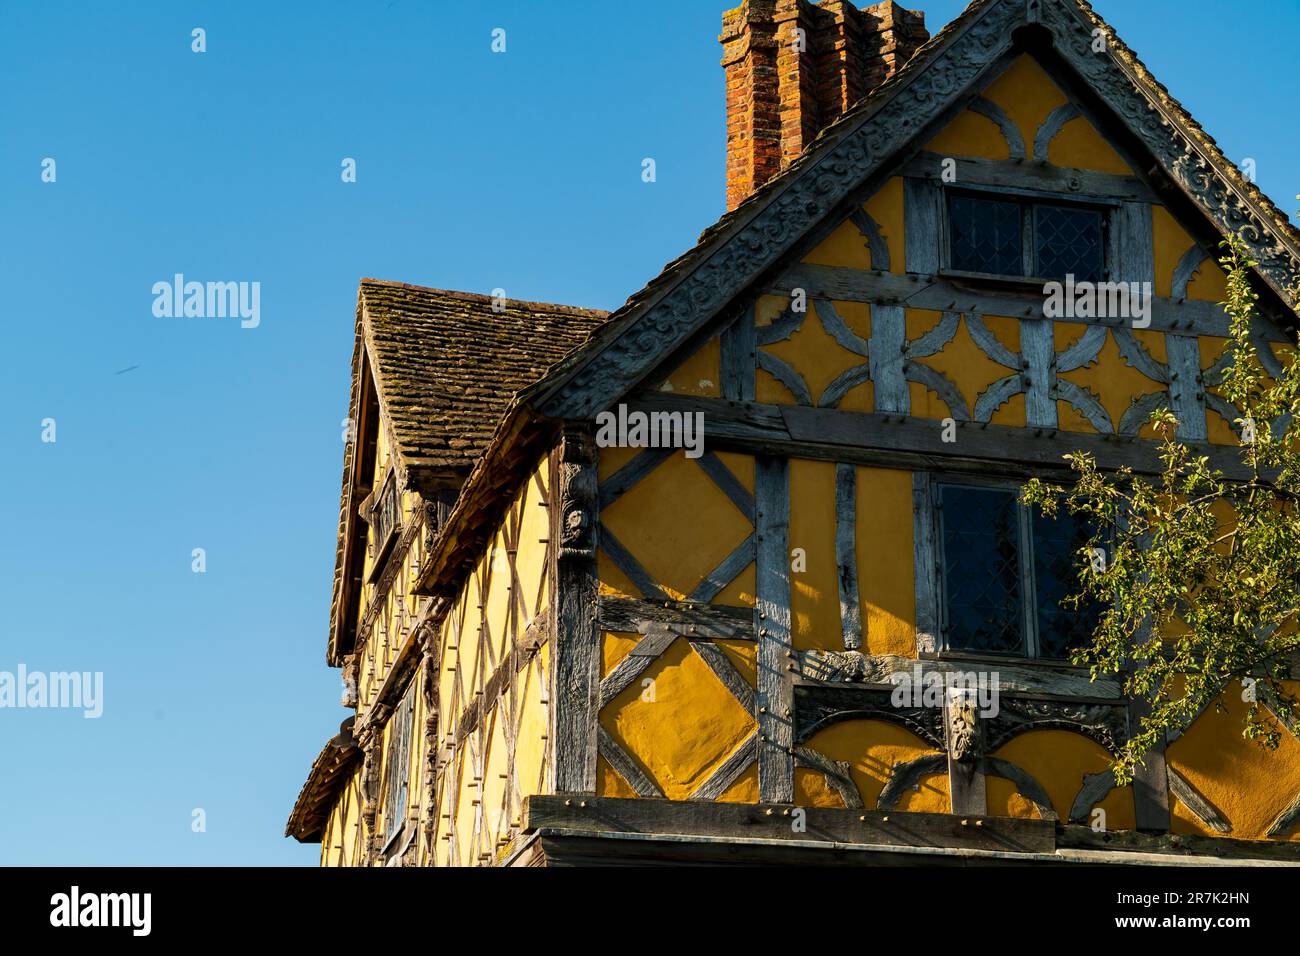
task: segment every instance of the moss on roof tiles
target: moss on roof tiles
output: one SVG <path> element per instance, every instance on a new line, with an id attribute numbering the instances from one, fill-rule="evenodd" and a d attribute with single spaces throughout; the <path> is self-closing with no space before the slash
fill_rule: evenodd
<path id="1" fill-rule="evenodd" d="M 494 311 L 491 297 L 368 278 L 361 280 L 359 295 L 364 335 L 371 358 L 381 405 L 391 426 L 398 453 L 407 468 L 467 473 L 487 446 L 513 394 L 538 380 L 607 318 L 605 311 L 505 299 L 500 311 Z"/>

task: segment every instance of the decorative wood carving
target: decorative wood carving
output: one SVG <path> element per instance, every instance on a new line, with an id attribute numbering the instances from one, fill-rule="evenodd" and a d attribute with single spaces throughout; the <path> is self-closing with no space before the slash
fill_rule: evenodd
<path id="1" fill-rule="evenodd" d="M 1033 730 L 1060 729 L 1077 732 L 1095 741 L 1112 754 L 1116 754 L 1128 735 L 1127 707 L 1124 703 L 1104 704 L 1064 701 L 1049 701 L 1012 697 L 1002 693 L 998 715 L 985 721 L 988 751 L 995 751 L 1014 737 Z"/>

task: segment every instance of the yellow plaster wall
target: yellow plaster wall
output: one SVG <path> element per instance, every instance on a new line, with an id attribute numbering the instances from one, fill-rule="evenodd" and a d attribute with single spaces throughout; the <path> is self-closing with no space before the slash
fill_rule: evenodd
<path id="1" fill-rule="evenodd" d="M 845 720 L 820 730 L 807 742 L 807 746 L 838 762 L 850 764 L 850 775 L 866 807 L 873 808 L 877 806 L 880 793 L 896 767 L 922 756 L 937 752 L 928 744 L 902 728 L 886 722 L 869 720 Z M 904 811 L 949 813 L 949 788 L 946 774 L 922 777 L 917 790 L 906 793 L 896 809 Z M 843 806 L 838 795 L 828 788 L 821 774 L 811 775 L 805 772 L 802 793 L 797 793 L 796 802 L 816 806 Z"/>
<path id="2" fill-rule="evenodd" d="M 836 514 L 836 463 L 793 459 L 789 467 L 790 490 L 789 544 L 793 555 L 798 548 L 805 552 L 806 568 L 792 560 L 790 574 L 792 637 L 795 648 L 801 650 L 814 648 L 843 650 L 835 546 Z"/>
<path id="3" fill-rule="evenodd" d="M 670 597 L 682 600 L 752 532 L 752 525 L 730 499 L 693 459 L 689 459 L 679 449 L 600 513 L 603 524 L 623 544 Z M 598 558 L 598 572 L 602 592 L 639 597 L 639 592 L 601 548 Z M 753 459 L 747 456 L 723 454 L 719 456 L 742 485 L 753 491 Z M 620 462 L 627 457 L 622 449 L 601 449 L 601 458 L 612 451 Z M 615 471 L 606 465 L 597 471 L 608 476 Z M 734 600 L 742 596 L 733 591 Z"/>
<path id="4" fill-rule="evenodd" d="M 369 835 L 361 813 L 361 766 L 359 762 L 352 775 L 340 790 L 328 817 L 321 839 L 321 866 L 359 866 L 363 846 Z"/>
<path id="5" fill-rule="evenodd" d="M 785 340 L 759 348 L 788 363 L 802 378 L 814 403 L 823 406 L 822 397 L 828 386 L 842 373 L 854 367 L 867 364 L 868 358 L 844 348 L 825 330 L 817 305 L 809 300 L 807 314 L 799 327 Z M 847 327 L 865 341 L 871 334 L 870 306 L 864 303 L 836 300 L 830 304 Z M 755 393 L 758 401 L 776 404 L 794 404 L 796 400 L 792 392 L 765 370 L 758 369 Z M 846 410 L 871 411 L 873 406 L 873 390 L 869 382 L 857 386 L 844 395 L 836 407 Z M 757 320 L 760 327 L 771 322 L 773 297 L 765 297 Z M 777 313 L 789 304 L 785 300 L 775 299 L 779 306 Z"/>
<path id="6" fill-rule="evenodd" d="M 746 712 L 684 639 L 677 639 L 644 673 L 600 712 L 600 723 L 669 799 L 687 799 L 757 727 L 752 715 Z M 609 773 L 602 780 L 609 785 Z"/>
<path id="7" fill-rule="evenodd" d="M 548 568 L 549 515 L 545 505 L 548 464 L 544 458 L 514 498 L 505 519 L 499 524 L 443 622 L 440 639 L 439 696 L 441 725 L 436 745 L 443 748 L 468 709 L 481 699 L 488 682 L 522 639 L 530 621 L 549 613 Z M 477 730 L 459 747 L 454 766 L 443 771 L 436 817 L 434 852 L 438 864 L 483 865 L 497 860 L 519 828 L 522 798 L 547 791 L 549 762 L 547 668 L 549 648 L 544 644 L 495 701 L 483 711 Z M 515 550 L 515 580 L 509 573 L 508 551 Z M 507 722 L 513 720 L 517 726 L 512 748 Z"/>
<path id="8" fill-rule="evenodd" d="M 712 397 L 721 396 L 720 385 L 720 338 L 715 336 L 675 368 L 665 381 L 659 385 L 659 390 L 679 394 Z"/>
<path id="9" fill-rule="evenodd" d="M 1082 368 L 1060 374 L 1060 378 L 1081 386 L 1098 399 L 1111 421 L 1112 429 L 1117 431 L 1122 418 L 1134 400 L 1146 394 L 1166 390 L 1164 385 L 1147 377 L 1123 357 L 1113 333 L 1108 333 L 1097 359 Z M 1132 330 L 1133 336 L 1158 363 L 1168 362 L 1164 333 L 1145 330 Z M 1061 429 L 1072 431 L 1096 432 L 1091 423 L 1067 402 L 1057 401 Z M 1058 354 L 1073 345 L 1089 328 L 1083 324 L 1061 322 L 1054 327 L 1055 346 Z M 1146 437 L 1154 436 L 1148 427 L 1139 432 Z"/>
<path id="10" fill-rule="evenodd" d="M 1279 749 L 1269 752 L 1241 736 L 1248 704 L 1244 701 L 1240 682 L 1232 682 L 1220 699 L 1224 709 L 1209 707 L 1183 736 L 1169 745 L 1166 756 L 1169 766 L 1191 783 L 1232 826 L 1225 836 L 1247 839 L 1264 839 L 1273 821 L 1300 792 L 1300 742 L 1283 730 Z M 1202 824 L 1185 805 L 1171 798 L 1174 832 L 1219 835 Z M 1290 832 L 1276 839 L 1300 843 L 1300 827 L 1293 827 Z M 1288 682 L 1288 690 L 1294 695 L 1300 687 L 1300 683 Z"/>
<path id="11" fill-rule="evenodd" d="M 903 177 L 892 177 L 861 207 L 875 222 L 889 252 L 889 271 L 902 274 L 905 263 L 903 192 Z M 850 268 L 884 270 L 886 264 L 874 262 L 871 255 L 868 239 L 850 219 L 846 219 L 802 260 L 805 264 Z"/>
<path id="12" fill-rule="evenodd" d="M 926 145 L 925 150 L 945 156 L 983 158 L 994 160 L 1007 160 L 1010 156 L 1008 144 L 997 124 L 982 114 L 967 110 L 961 113 L 933 139 Z"/>
<path id="13" fill-rule="evenodd" d="M 939 372 L 954 383 L 966 402 L 968 411 L 972 412 L 979 397 L 992 383 L 1020 371 L 999 364 L 988 358 L 971 337 L 967 317 L 963 314 L 955 337 L 939 352 L 930 356 L 918 357 L 912 360 Z M 938 394 L 917 383 L 909 383 L 912 416 L 942 420 L 955 416 Z M 1020 332 L 1018 319 L 990 315 L 980 317 L 993 336 L 1014 354 L 1020 351 Z M 906 313 L 907 338 L 914 341 L 942 321 L 941 313 L 928 310 L 908 309 Z M 1023 427 L 1025 423 L 1024 396 L 1016 396 L 995 411 L 991 420 L 993 424 Z"/>
<path id="14" fill-rule="evenodd" d="M 857 566 L 865 636 L 865 649 L 873 654 L 915 655 L 915 622 L 914 523 L 912 509 L 912 472 L 859 466 L 856 471 Z"/>
<path id="15" fill-rule="evenodd" d="M 1068 102 L 1065 95 L 1031 56 L 1022 55 L 1010 64 L 1006 71 L 985 90 L 984 97 L 1001 107 L 1016 126 L 1025 145 L 1027 160 L 1046 160 L 1050 158 L 1036 156 L 1033 152 L 1035 136 L 1040 126 L 1053 111 Z"/>
<path id="16" fill-rule="evenodd" d="M 1083 784 L 1084 775 L 1102 772 L 1109 767 L 1109 756 L 1100 745 L 1076 733 L 1059 730 L 1040 730 L 1022 734 L 1007 742 L 993 754 L 1027 771 L 1045 790 L 1059 819 L 1065 821 L 1069 819 L 1072 806 Z M 1035 818 L 1039 817 L 1038 808 L 1016 790 L 1015 784 L 1005 778 L 989 776 L 987 780 L 988 810 L 991 815 Z M 1105 811 L 1105 829 L 1128 830 L 1135 826 L 1131 785 L 1113 790 L 1095 806 Z"/>

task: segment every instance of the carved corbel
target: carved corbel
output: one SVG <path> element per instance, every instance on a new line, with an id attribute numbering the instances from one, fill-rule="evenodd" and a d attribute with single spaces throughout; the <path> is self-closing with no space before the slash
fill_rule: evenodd
<path id="1" fill-rule="evenodd" d="M 595 471 L 597 460 L 597 450 L 592 436 L 586 432 L 575 428 L 565 430 L 559 465 L 560 481 L 559 557 L 594 559 L 596 548 L 594 531 L 599 507 Z"/>
<path id="2" fill-rule="evenodd" d="M 349 654 L 343 658 L 341 675 L 343 690 L 340 702 L 343 707 L 351 708 L 355 710 L 358 704 L 358 660 L 356 654 Z"/>
<path id="3" fill-rule="evenodd" d="M 979 716 L 977 695 L 974 691 L 962 688 L 951 688 L 945 696 L 945 717 L 947 749 L 953 760 L 960 762 L 973 762 L 983 756 L 983 733 Z"/>

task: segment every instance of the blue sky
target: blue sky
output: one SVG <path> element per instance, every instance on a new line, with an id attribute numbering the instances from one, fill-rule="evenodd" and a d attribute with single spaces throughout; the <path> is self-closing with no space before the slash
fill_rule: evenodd
<path id="1" fill-rule="evenodd" d="M 723 213 L 723 94 L 717 37 L 724 1 L 662 0 L 652 3 L 400 0 L 369 2 L 0 2 L 0 268 L 8 358 L 0 385 L 6 535 L 0 549 L 0 669 L 103 671 L 104 715 L 96 721 L 65 710 L 0 710 L 0 864 L 315 864 L 318 849 L 282 838 L 284 821 L 315 754 L 346 716 L 324 655 L 357 279 L 366 276 L 612 310 Z M 1254 157 L 1261 186 L 1291 211 L 1300 183 L 1293 80 L 1300 11 L 1292 0 L 1267 0 L 1234 18 L 1210 0 L 1098 0 L 1097 7 L 1234 158 Z M 261 282 L 261 326 L 242 330 L 235 319 L 155 318 L 151 286 L 180 272 L 192 279 Z M 935 31 L 962 8 L 956 0 L 917 0 Z M 507 54 L 489 51 L 493 28 L 507 30 Z M 191 53 L 192 28 L 207 30 L 207 53 Z M 344 157 L 357 160 L 358 182 L 339 181 Z M 57 182 L 41 183 L 43 158 L 56 159 Z M 207 573 L 191 572 L 192 549 L 206 550 Z M 657 183 L 641 182 L 644 157 L 656 159 Z M 44 418 L 56 419 L 57 442 L 40 441 Z M 193 809 L 205 810 L 207 832 L 191 832 Z"/>

